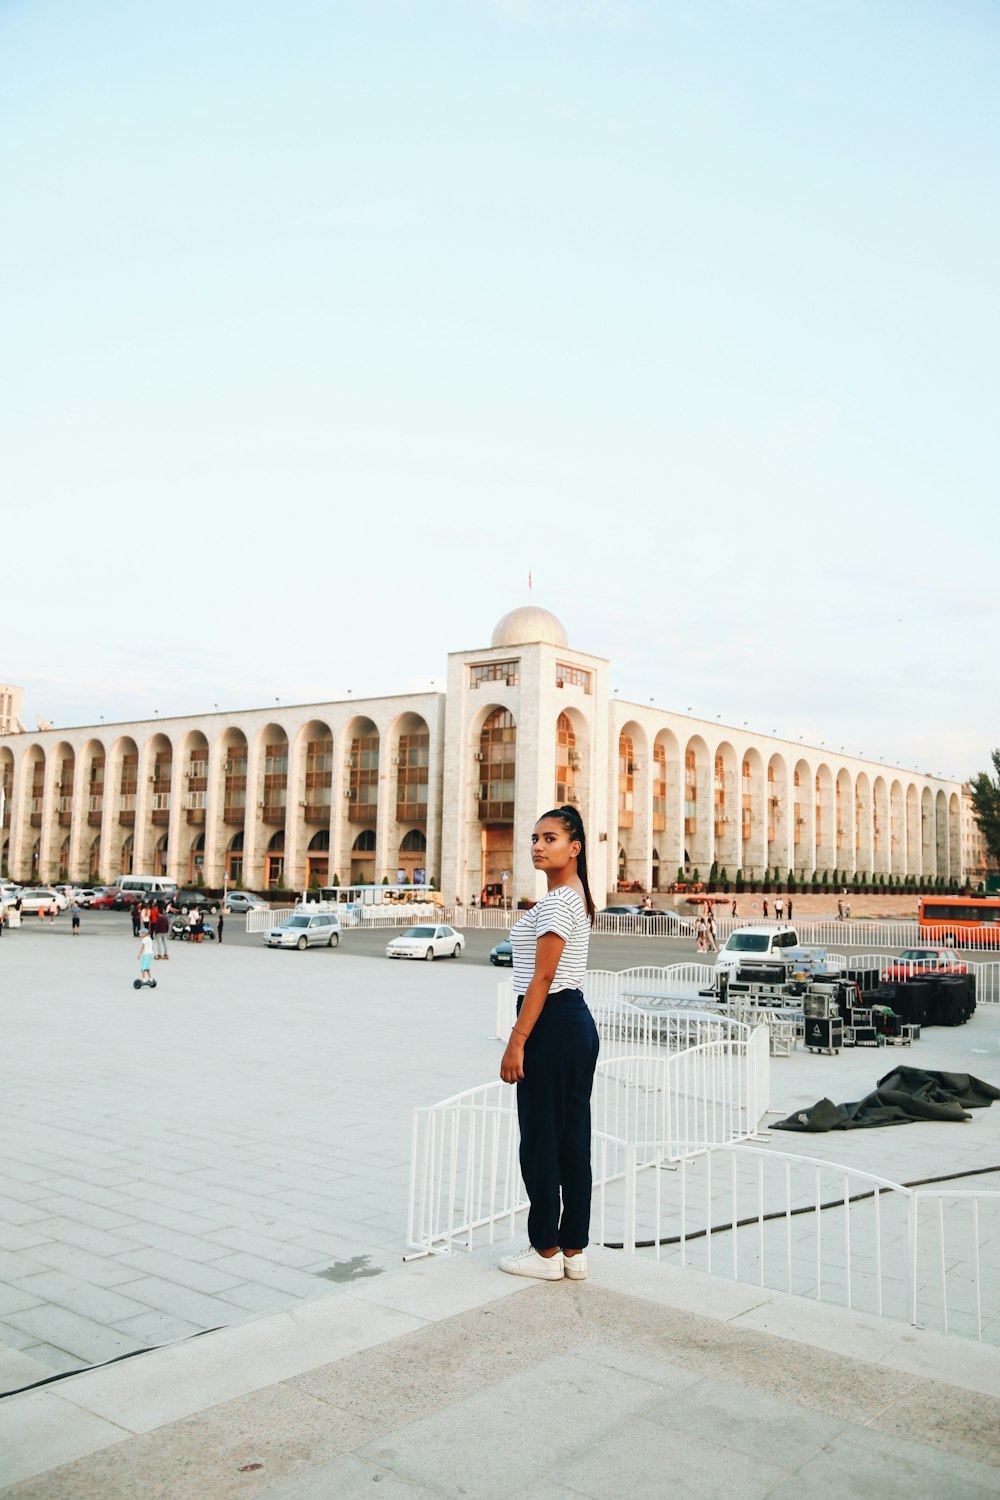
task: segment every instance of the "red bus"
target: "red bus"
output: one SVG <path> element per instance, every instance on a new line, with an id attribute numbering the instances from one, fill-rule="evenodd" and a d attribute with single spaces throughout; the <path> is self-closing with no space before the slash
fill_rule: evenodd
<path id="1" fill-rule="evenodd" d="M 919 898 L 918 919 L 922 939 L 957 947 L 985 946 L 1000 949 L 1000 893 L 982 896 L 928 896 Z"/>

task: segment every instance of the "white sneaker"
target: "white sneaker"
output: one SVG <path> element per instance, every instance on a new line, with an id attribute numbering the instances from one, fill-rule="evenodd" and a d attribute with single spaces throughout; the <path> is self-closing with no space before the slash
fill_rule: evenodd
<path id="1" fill-rule="evenodd" d="M 566 1279 L 579 1280 L 587 1279 L 588 1270 L 586 1253 L 582 1251 L 572 1256 L 563 1255 L 564 1275 Z"/>
<path id="2" fill-rule="evenodd" d="M 501 1258 L 498 1269 L 509 1274 L 547 1280 L 563 1279 L 564 1274 L 562 1253 L 558 1251 L 551 1257 L 542 1256 L 533 1247 L 528 1246 L 524 1251 Z"/>

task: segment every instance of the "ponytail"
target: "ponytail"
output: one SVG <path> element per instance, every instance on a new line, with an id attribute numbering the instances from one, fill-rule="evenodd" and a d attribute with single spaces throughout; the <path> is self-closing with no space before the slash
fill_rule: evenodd
<path id="1" fill-rule="evenodd" d="M 559 820 L 567 830 L 572 840 L 580 843 L 580 851 L 577 857 L 577 874 L 583 887 L 586 911 L 591 924 L 596 916 L 596 909 L 589 885 L 586 852 L 586 836 L 582 818 L 577 808 L 571 804 L 567 804 L 542 814 L 541 818 L 551 818 Z"/>

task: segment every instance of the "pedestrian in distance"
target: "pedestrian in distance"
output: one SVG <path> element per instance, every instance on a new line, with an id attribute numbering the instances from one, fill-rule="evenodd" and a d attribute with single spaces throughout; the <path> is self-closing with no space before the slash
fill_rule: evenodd
<path id="1" fill-rule="evenodd" d="M 223 939 L 224 915 L 224 908 L 220 907 L 218 916 L 216 932 L 217 932 L 217 940 L 221 946 Z"/>
<path id="2" fill-rule="evenodd" d="M 782 897 L 779 895 L 775 898 L 774 905 L 775 916 L 778 921 L 782 919 L 784 911 L 784 902 Z"/>
<path id="3" fill-rule="evenodd" d="M 167 938 L 169 930 L 169 921 L 165 911 L 160 910 L 159 906 L 155 903 L 151 909 L 151 919 L 150 926 L 156 950 L 155 958 L 164 961 L 169 960 L 169 954 L 167 950 Z"/>
<path id="4" fill-rule="evenodd" d="M 142 928 L 141 921 L 141 908 L 138 899 L 130 904 L 130 912 L 134 937 L 140 937 Z"/>
<path id="5" fill-rule="evenodd" d="M 142 984 L 151 984 L 151 967 L 153 956 L 153 942 L 149 932 L 145 931 L 141 936 L 139 952 L 140 980 Z"/>
<path id="6" fill-rule="evenodd" d="M 71 906 L 71 928 L 73 937 L 78 936 L 80 929 L 81 908 L 77 899 L 74 899 Z"/>
<path id="7" fill-rule="evenodd" d="M 56 899 L 53 899 L 48 908 L 50 921 L 50 925 L 54 925 L 59 909 L 58 903 Z"/>
<path id="8" fill-rule="evenodd" d="M 793 920 L 792 919 L 793 913 L 793 901 L 791 897 L 789 897 L 788 902 L 788 906 L 787 913 L 789 921 Z"/>
<path id="9" fill-rule="evenodd" d="M 838 897 L 837 906 L 837 920 L 843 920 L 844 916 L 844 903 L 842 897 Z"/>
<path id="10" fill-rule="evenodd" d="M 765 897 L 763 900 L 763 916 L 765 920 L 768 918 L 769 912 L 769 907 L 767 898 Z"/>
<path id="11" fill-rule="evenodd" d="M 738 913 L 737 909 L 738 905 L 737 899 L 734 898 L 732 902 L 732 917 L 737 919 Z"/>
<path id="12" fill-rule="evenodd" d="M 700 954 L 706 951 L 706 922 L 703 915 L 699 915 L 696 920 L 695 929 L 697 944 L 697 950 Z"/>
<path id="13" fill-rule="evenodd" d="M 716 939 L 716 933 L 714 911 L 711 906 L 707 909 L 706 920 L 706 940 L 709 951 L 718 953 L 718 947 Z"/>
<path id="14" fill-rule="evenodd" d="M 511 930 L 516 1019 L 500 1065 L 501 1080 L 517 1087 L 521 1171 L 529 1201 L 527 1250 L 501 1258 L 500 1269 L 510 1274 L 548 1280 L 585 1280 L 592 1186 L 590 1101 L 599 1046 L 597 1029 L 582 992 L 595 907 L 588 883 L 585 829 L 577 808 L 566 804 L 541 815 L 532 831 L 532 862 L 546 878 L 547 894 L 521 917 Z"/>

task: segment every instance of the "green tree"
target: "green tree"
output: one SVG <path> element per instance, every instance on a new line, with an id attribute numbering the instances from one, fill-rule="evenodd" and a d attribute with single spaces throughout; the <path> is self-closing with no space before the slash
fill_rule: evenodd
<path id="1" fill-rule="evenodd" d="M 979 772 L 970 782 L 974 815 L 992 860 L 1000 862 L 1000 747 L 990 752 L 995 778 L 987 772 Z"/>

